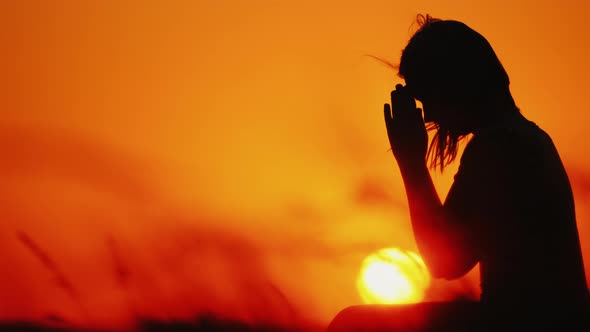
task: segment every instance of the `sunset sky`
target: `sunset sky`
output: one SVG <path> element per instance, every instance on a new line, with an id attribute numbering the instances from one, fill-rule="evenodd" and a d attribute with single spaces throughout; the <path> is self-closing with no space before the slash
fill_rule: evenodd
<path id="1" fill-rule="evenodd" d="M 403 83 L 392 70 L 365 55 L 379 56 L 397 64 L 401 51 L 416 28 L 413 21 L 418 13 L 462 21 L 488 38 L 511 77 L 511 91 L 523 114 L 551 134 L 573 184 L 587 279 L 590 273 L 590 158 L 586 146 L 590 104 L 587 80 L 590 76 L 590 31 L 587 27 L 588 4 L 581 0 L 547 1 L 504 0 L 492 1 L 335 1 L 331 0 L 63 1 L 6 1 L 0 4 L 1 69 L 0 176 L 0 320 L 19 319 L 43 320 L 51 316 L 90 326 L 126 324 L 132 317 L 187 318 L 205 311 L 243 319 L 269 319 L 288 324 L 295 319 L 326 322 L 345 306 L 362 303 L 354 284 L 363 258 L 383 246 L 415 250 L 401 177 L 389 148 L 381 109 L 395 83 Z M 479 296 L 477 268 L 460 281 L 433 280 L 425 301 Z M 444 199 L 457 164 L 440 173 L 432 173 L 440 194 Z"/>

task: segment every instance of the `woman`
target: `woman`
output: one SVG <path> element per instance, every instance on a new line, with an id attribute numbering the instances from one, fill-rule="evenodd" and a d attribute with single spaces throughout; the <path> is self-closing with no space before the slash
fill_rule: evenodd
<path id="1" fill-rule="evenodd" d="M 404 181 L 416 243 L 433 277 L 451 279 L 461 277 L 479 263 L 481 276 L 481 297 L 479 303 L 424 303 L 401 306 L 345 309 L 332 322 L 330 329 L 336 331 L 342 326 L 348 331 L 372 323 L 393 330 L 440 327 L 471 329 L 475 323 L 479 328 L 556 327 L 584 317 L 589 297 L 576 223 L 573 195 L 566 172 L 551 138 L 540 128 L 521 114 L 510 93 L 508 76 L 488 41 L 481 35 L 461 22 L 419 16 L 420 29 L 415 33 L 402 53 L 398 75 L 406 81 L 406 87 L 399 84 L 391 94 L 391 103 L 384 106 L 386 128 L 393 153 Z M 471 137 L 461 157 L 459 169 L 444 203 L 439 199 L 427 167 L 443 169 L 456 158 L 459 140 Z M 436 132 L 429 147 L 426 124 Z M 422 103 L 424 115 L 416 106 L 415 99 Z"/>

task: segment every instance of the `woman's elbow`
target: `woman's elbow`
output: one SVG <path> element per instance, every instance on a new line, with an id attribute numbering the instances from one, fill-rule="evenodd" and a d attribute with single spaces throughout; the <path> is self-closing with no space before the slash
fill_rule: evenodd
<path id="1" fill-rule="evenodd" d="M 452 270 L 438 270 L 432 269 L 431 272 L 432 277 L 438 279 L 452 280 L 457 279 L 465 275 L 468 271 Z"/>
<path id="2" fill-rule="evenodd" d="M 430 264 L 427 263 L 427 266 L 432 277 L 438 279 L 454 280 L 464 276 L 466 274 L 476 265 L 477 261 L 473 260 L 464 262 L 453 261 L 447 260 L 436 259 L 432 260 Z"/>

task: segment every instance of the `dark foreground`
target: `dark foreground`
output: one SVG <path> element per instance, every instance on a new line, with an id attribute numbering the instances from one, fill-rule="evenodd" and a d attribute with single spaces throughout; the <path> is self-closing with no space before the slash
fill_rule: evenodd
<path id="1" fill-rule="evenodd" d="M 318 326 L 308 326 L 286 327 L 267 325 L 252 325 L 237 321 L 222 320 L 209 317 L 203 317 L 191 322 L 175 321 L 168 322 L 149 320 L 141 321 L 136 327 L 125 330 L 119 330 L 79 328 L 68 326 L 58 326 L 54 324 L 49 324 L 26 322 L 6 322 L 0 323 L 0 331 L 3 332 L 162 332 L 166 331 L 175 332 L 211 332 L 216 331 L 239 332 L 323 332 L 325 328 Z"/>

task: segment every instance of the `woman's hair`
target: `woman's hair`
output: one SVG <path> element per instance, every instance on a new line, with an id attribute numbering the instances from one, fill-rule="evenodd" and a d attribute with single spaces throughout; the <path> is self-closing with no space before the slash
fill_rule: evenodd
<path id="1" fill-rule="evenodd" d="M 418 15 L 417 20 L 419 28 L 414 34 L 403 51 L 398 71 L 398 75 L 405 80 L 408 88 L 417 99 L 426 98 L 443 104 L 456 105 L 459 101 L 463 104 L 472 104 L 476 107 L 482 103 L 499 96 L 510 96 L 509 87 L 509 77 L 488 41 L 480 34 L 461 22 L 434 18 L 429 15 Z M 427 130 L 437 130 L 427 151 L 433 168 L 440 167 L 441 171 L 457 157 L 458 142 L 465 136 L 439 124 L 431 123 Z"/>

